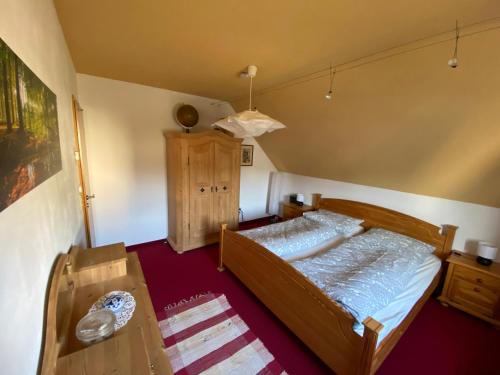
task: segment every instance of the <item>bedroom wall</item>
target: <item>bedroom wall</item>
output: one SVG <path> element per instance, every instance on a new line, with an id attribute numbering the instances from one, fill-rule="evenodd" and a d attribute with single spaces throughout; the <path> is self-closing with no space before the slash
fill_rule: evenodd
<path id="1" fill-rule="evenodd" d="M 432 223 L 436 225 L 451 224 L 459 226 L 454 243 L 453 249 L 475 253 L 478 240 L 485 240 L 500 246 L 500 209 L 481 205 L 439 198 L 356 184 L 286 173 L 281 173 L 280 197 L 284 201 L 290 193 L 304 193 L 307 204 L 311 202 L 311 194 L 320 193 L 325 197 L 330 197 L 360 201 L 385 207 L 408 214 Z M 500 253 L 496 258 L 500 262 Z"/>
<path id="2" fill-rule="evenodd" d="M 62 158 L 62 170 L 38 186 L 0 213 L 0 286 L 0 319 L 3 323 L 0 339 L 0 361 L 2 374 L 36 374 L 41 346 L 46 289 L 51 268 L 58 253 L 67 251 L 72 244 L 83 243 L 83 224 L 79 202 L 77 177 L 73 155 L 73 131 L 71 105 L 71 96 L 76 93 L 76 76 L 52 1 L 48 0 L 2 0 L 0 15 L 0 36 L 28 66 L 57 96 L 58 118 Z"/>
<path id="3" fill-rule="evenodd" d="M 196 107 L 200 114 L 200 121 L 195 131 L 210 129 L 208 125 L 234 111 L 228 103 L 177 92 L 86 75 L 77 74 L 80 103 L 84 110 L 83 117 L 86 141 L 88 172 L 90 185 L 89 191 L 97 197 L 91 203 L 95 244 L 99 245 L 123 241 L 128 245 L 166 238 L 167 232 L 166 170 L 165 157 L 165 143 L 163 135 L 164 130 L 181 131 L 173 117 L 174 108 L 179 103 L 187 103 Z M 241 168 L 241 181 L 240 204 L 246 220 L 265 216 L 269 174 L 276 169 L 253 139 L 246 139 L 243 144 L 254 144 L 254 165 Z"/>
<path id="4" fill-rule="evenodd" d="M 496 20 L 486 25 L 462 30 L 459 45 L 459 67 L 452 70 L 446 63 L 453 53 L 454 43 L 452 33 L 421 41 L 340 66 L 334 81 L 334 97 L 330 102 L 324 98 L 329 86 L 328 72 L 286 84 L 257 93 L 255 100 L 258 109 L 286 124 L 289 129 L 260 136 L 258 142 L 274 164 L 280 171 L 370 186 L 491 206 L 500 208 L 500 76 L 497 71 L 500 64 L 500 48 L 495 48 L 500 42 L 500 21 Z M 246 98 L 232 104 L 238 110 L 246 106 Z M 333 63 L 342 63 L 332 55 Z"/>

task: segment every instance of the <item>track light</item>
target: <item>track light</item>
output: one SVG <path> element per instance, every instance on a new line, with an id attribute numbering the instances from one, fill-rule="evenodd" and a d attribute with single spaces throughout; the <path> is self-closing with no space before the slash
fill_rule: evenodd
<path id="1" fill-rule="evenodd" d="M 456 21 L 456 29 L 455 46 L 454 53 L 452 58 L 448 60 L 448 63 L 449 67 L 453 68 L 457 68 L 459 63 L 457 55 L 458 50 L 459 30 L 458 25 L 458 21 Z"/>
<path id="2" fill-rule="evenodd" d="M 330 84 L 328 93 L 324 96 L 327 100 L 331 100 L 333 96 L 333 92 L 332 89 L 333 85 L 333 81 L 335 76 L 336 71 L 334 70 L 332 65 L 330 65 Z"/>

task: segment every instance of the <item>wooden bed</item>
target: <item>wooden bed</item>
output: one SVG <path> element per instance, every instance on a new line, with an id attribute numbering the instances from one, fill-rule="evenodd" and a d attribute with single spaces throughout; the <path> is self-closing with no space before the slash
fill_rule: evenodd
<path id="1" fill-rule="evenodd" d="M 364 332 L 362 337 L 353 331 L 354 318 L 292 266 L 262 246 L 244 236 L 229 230 L 225 224 L 221 225 L 219 269 L 221 272 L 226 267 L 234 274 L 282 321 L 334 371 L 340 375 L 348 374 L 365 375 L 375 373 L 439 283 L 441 275 L 441 270 L 401 324 L 390 332 L 377 347 L 378 334 L 384 326 L 372 318 L 363 320 Z M 318 194 L 313 204 L 316 209 L 324 209 L 362 219 L 364 228 L 379 227 L 409 236 L 435 246 L 435 255 L 444 260 L 449 255 L 457 227 L 450 225 L 439 227 L 413 217 L 388 209 L 364 203 L 338 199 L 324 199 Z"/>

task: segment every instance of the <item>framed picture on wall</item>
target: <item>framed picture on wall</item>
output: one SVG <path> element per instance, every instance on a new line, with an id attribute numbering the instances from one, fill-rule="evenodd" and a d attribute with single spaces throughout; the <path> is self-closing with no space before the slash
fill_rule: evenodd
<path id="1" fill-rule="evenodd" d="M 254 146 L 252 145 L 241 145 L 241 166 L 252 166 L 253 164 L 253 152 Z"/>

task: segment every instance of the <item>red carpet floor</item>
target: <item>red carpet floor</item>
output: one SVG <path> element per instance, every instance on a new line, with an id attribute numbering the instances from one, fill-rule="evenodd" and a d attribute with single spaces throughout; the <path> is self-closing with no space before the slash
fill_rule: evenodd
<path id="1" fill-rule="evenodd" d="M 138 252 L 155 310 L 160 313 L 165 306 L 207 291 L 225 294 L 233 307 L 251 329 L 263 342 L 289 374 L 328 374 L 332 372 L 298 339 L 228 271 L 220 273 L 216 270 L 217 245 L 208 246 L 179 255 L 162 241 L 158 241 L 129 247 L 128 251 Z M 500 331 L 483 322 L 455 309 L 442 307 L 436 300 L 432 299 L 428 302 L 380 368 L 377 374 L 381 375 L 444 374 L 500 374 Z M 246 228 L 261 225 L 263 221 L 245 222 Z"/>

